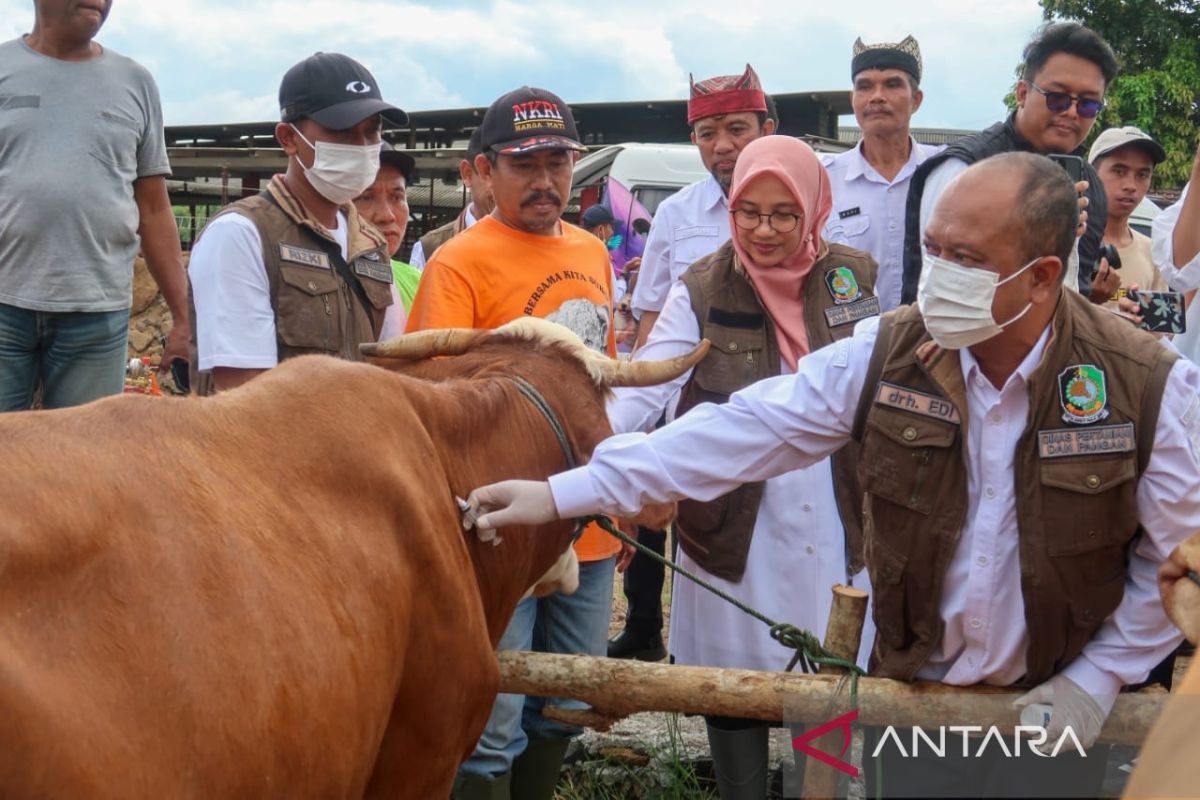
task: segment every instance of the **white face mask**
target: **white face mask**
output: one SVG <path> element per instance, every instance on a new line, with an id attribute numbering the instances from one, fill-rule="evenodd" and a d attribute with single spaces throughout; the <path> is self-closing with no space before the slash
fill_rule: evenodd
<path id="1" fill-rule="evenodd" d="M 1004 280 L 1000 280 L 997 274 L 986 269 L 965 267 L 948 260 L 925 253 L 922 272 L 919 283 L 917 300 L 926 328 L 935 342 L 943 348 L 954 350 L 971 347 L 1000 334 L 1006 327 L 1026 314 L 1033 304 L 1028 302 L 1023 310 L 1004 323 L 996 323 L 992 313 L 993 300 L 998 287 L 1016 278 L 1042 257 L 1035 258 Z"/>
<path id="2" fill-rule="evenodd" d="M 306 177 L 315 190 L 329 201 L 339 206 L 350 202 L 374 183 L 379 168 L 381 143 L 370 145 L 348 145 L 319 141 L 313 144 L 292 124 L 293 131 L 315 151 L 313 167 L 309 168 L 300 163 Z"/>

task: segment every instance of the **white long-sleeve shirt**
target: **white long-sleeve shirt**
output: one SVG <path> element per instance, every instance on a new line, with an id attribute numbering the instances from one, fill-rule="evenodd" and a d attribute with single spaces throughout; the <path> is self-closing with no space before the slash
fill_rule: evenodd
<path id="1" fill-rule="evenodd" d="M 916 170 L 926 159 L 942 150 L 943 146 L 925 145 L 910 138 L 910 158 L 891 181 L 882 176 L 864 156 L 862 143 L 843 153 L 823 157 L 823 163 L 829 175 L 834 206 L 822 234 L 826 241 L 840 243 L 868 252 L 878 263 L 878 273 L 874 287 L 883 311 L 899 307 L 901 298 L 906 205 L 910 180 Z"/>
<path id="2" fill-rule="evenodd" d="M 711 176 L 688 186 L 663 201 L 656 210 L 643 254 L 638 280 L 631 299 L 631 307 L 638 318 L 645 311 L 660 312 L 671 287 L 693 262 L 716 251 L 730 236 L 730 220 L 727 200 L 717 180 Z"/>
<path id="3" fill-rule="evenodd" d="M 823 639 L 832 600 L 831 586 L 844 583 L 871 592 L 865 570 L 854 576 L 847 575 L 845 536 L 834 492 L 833 475 L 828 458 L 807 467 L 787 472 L 767 480 L 758 510 L 742 579 L 734 583 L 703 571 L 683 550 L 678 554 L 681 565 L 774 619 L 808 629 Z M 669 648 L 677 663 L 774 671 L 784 671 L 793 652 L 771 639 L 768 628 L 721 599 L 678 576 L 674 579 Z M 666 302 L 645 346 L 637 351 L 635 360 L 669 359 L 691 351 L 701 339 L 701 327 L 693 311 L 686 285 L 677 281 L 669 291 Z M 616 389 L 607 407 L 611 426 L 617 432 L 650 430 L 666 408 L 672 410 L 691 374 L 690 370 L 669 383 L 644 387 Z M 874 639 L 874 620 L 866 619 L 858 660 L 865 668 Z"/>
<path id="4" fill-rule="evenodd" d="M 631 433 L 615 436 L 598 446 L 589 465 L 550 478 L 557 511 L 566 518 L 600 511 L 629 516 L 646 504 L 683 498 L 712 499 L 745 482 L 766 479 L 822 460 L 848 441 L 879 324 L 875 319 L 860 322 L 855 335 L 802 358 L 797 373 L 765 380 L 734 394 L 726 405 L 703 405 L 653 434 Z M 1029 407 L 1027 383 L 1045 348 L 1045 337 L 1000 390 L 986 382 L 969 352 L 960 361 L 967 387 L 969 519 L 952 558 L 940 608 L 945 627 L 943 639 L 917 676 L 957 685 L 980 683 L 1008 685 L 1024 673 L 1027 638 L 1021 589 L 1013 457 Z M 1161 608 L 1156 583 L 1156 567 L 1183 539 L 1200 528 L 1200 368 L 1181 358 L 1172 368 L 1165 388 L 1151 457 L 1136 492 L 1139 520 L 1146 534 L 1133 546 L 1124 599 L 1064 673 L 1107 706 L 1121 685 L 1140 681 L 1181 639 Z M 721 453 L 719 460 L 697 454 Z"/>

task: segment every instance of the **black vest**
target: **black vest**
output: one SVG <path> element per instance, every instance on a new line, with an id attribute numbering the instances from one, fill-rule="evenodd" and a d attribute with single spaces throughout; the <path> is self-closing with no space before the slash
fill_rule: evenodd
<path id="1" fill-rule="evenodd" d="M 990 156 L 1007 152 L 1034 152 L 1032 145 L 1021 137 L 1014 126 L 1014 114 L 1003 122 L 995 124 L 982 132 L 957 140 L 940 153 L 928 159 L 918 167 L 910 181 L 906 210 L 906 224 L 903 263 L 902 304 L 915 302 L 922 264 L 920 210 L 926 180 L 933 170 L 952 157 L 971 165 Z M 1081 146 L 1072 154 L 1081 157 L 1083 164 L 1082 178 L 1090 183 L 1086 195 L 1089 199 L 1087 228 L 1079 244 L 1078 289 L 1086 297 L 1090 291 L 1099 258 L 1099 251 L 1107 221 L 1107 198 L 1098 175 L 1088 162 L 1084 150 Z"/>

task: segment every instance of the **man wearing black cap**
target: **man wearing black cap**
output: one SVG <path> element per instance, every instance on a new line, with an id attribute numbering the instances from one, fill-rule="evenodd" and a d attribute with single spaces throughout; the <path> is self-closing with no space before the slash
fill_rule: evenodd
<path id="1" fill-rule="evenodd" d="M 411 306 L 421 274 L 420 270 L 395 258 L 403 242 L 409 218 L 407 191 L 415 172 L 415 160 L 406 152 L 396 149 L 391 143 L 384 141 L 381 147 L 379 168 L 374 184 L 353 200 L 360 218 L 370 223 L 387 238 L 388 250 L 392 257 L 391 262 L 393 277 L 400 302 L 390 305 L 386 314 L 380 339 L 388 339 L 403 333 L 408 310 Z"/>
<path id="2" fill-rule="evenodd" d="M 480 127 L 482 153 L 475 158 L 475 168 L 495 199 L 492 213 L 439 247 L 425 268 L 408 323 L 408 331 L 436 328 L 494 328 L 523 316 L 543 317 L 573 330 L 586 345 L 616 357 L 612 312 L 612 266 L 603 243 L 560 218 L 570 197 L 573 166 L 582 146 L 570 108 L 557 96 L 543 89 L 523 87 L 496 100 L 486 113 Z M 460 800 L 489 799 L 551 800 L 570 738 L 580 730 L 542 717 L 544 698 L 500 694 L 474 754 L 461 766 L 453 795 Z M 573 594 L 524 599 L 518 606 L 499 643 L 500 649 L 604 655 L 618 543 L 593 525 L 585 529 L 573 548 L 579 562 L 579 589 Z M 576 701 L 555 700 L 552 705 L 580 708 Z"/>
<path id="3" fill-rule="evenodd" d="M 235 202 L 210 222 L 193 250 L 189 272 L 193 301 L 197 357 L 192 362 L 203 374 L 192 384 L 200 394 L 237 386 L 288 357 L 319 352 L 357 361 L 360 343 L 377 341 L 394 294 L 389 246 L 384 235 L 362 222 L 351 201 L 374 183 L 379 168 L 382 120 L 403 125 L 407 118 L 401 110 L 383 101 L 373 76 L 362 65 L 342 54 L 317 53 L 289 69 L 280 86 L 281 121 L 275 135 L 289 159 L 286 174 L 275 176 L 261 194 Z"/>
<path id="4" fill-rule="evenodd" d="M 923 94 L 919 87 L 923 67 L 917 41 L 909 35 L 902 42 L 866 45 L 858 38 L 853 47 L 851 104 L 862 134 L 862 140 L 855 148 L 824 160 L 831 181 L 834 205 L 823 235 L 827 241 L 838 242 L 869 252 L 880 266 L 875 288 L 883 311 L 900 306 L 906 201 L 909 181 L 919 165 L 942 148 L 918 143 L 910 135 L 910 119 L 922 104 Z"/>
<path id="5" fill-rule="evenodd" d="M 482 153 L 480 142 L 481 131 L 477 128 L 470 137 L 465 158 L 460 161 L 459 174 L 464 186 L 470 193 L 470 201 L 462 210 L 457 218 L 424 234 L 415 245 L 410 256 L 410 263 L 418 270 L 422 269 L 438 248 L 452 237 L 460 233 L 491 213 L 494 205 L 490 189 L 479 175 L 474 162 L 476 157 Z"/>

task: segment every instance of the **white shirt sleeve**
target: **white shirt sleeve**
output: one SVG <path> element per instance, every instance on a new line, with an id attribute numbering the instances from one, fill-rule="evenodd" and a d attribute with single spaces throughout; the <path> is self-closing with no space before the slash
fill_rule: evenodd
<path id="1" fill-rule="evenodd" d="M 671 283 L 672 256 L 671 247 L 673 241 L 675 224 L 671 212 L 671 206 L 660 207 L 652 223 L 644 250 L 638 278 L 631 300 L 631 308 L 638 319 L 644 311 L 659 312 L 663 308 Z"/>
<path id="2" fill-rule="evenodd" d="M 634 354 L 634 361 L 669 359 L 691 351 L 700 341 L 700 329 L 691 305 L 690 296 L 683 282 L 677 282 L 669 291 L 666 302 L 646 344 Z M 607 406 L 610 423 L 615 433 L 622 433 L 649 430 L 689 379 L 692 371 L 688 371 L 669 383 L 643 387 L 616 388 Z"/>
<path id="3" fill-rule="evenodd" d="M 629 518 L 647 504 L 690 498 L 706 502 L 745 483 L 768 479 L 812 464 L 832 454 L 849 440 L 878 326 L 878 317 L 859 324 L 854 335 L 801 358 L 796 373 L 763 380 L 732 395 L 724 405 L 703 404 L 654 433 L 621 433 L 600 444 L 588 465 L 550 477 L 550 488 L 560 516 L 567 518 L 602 512 Z"/>
<path id="4" fill-rule="evenodd" d="M 253 221 L 238 213 L 228 213 L 210 222 L 192 250 L 188 271 L 195 306 L 198 368 L 202 370 L 224 367 L 247 369 L 270 369 L 278 363 L 275 317 L 271 302 L 269 283 L 263 261 L 261 238 Z"/>
<path id="5" fill-rule="evenodd" d="M 1123 600 L 1064 673 L 1100 702 L 1105 699 L 1110 705 L 1122 685 L 1138 682 L 1181 641 L 1181 634 L 1164 613 L 1157 584 L 1157 568 L 1177 545 L 1200 528 L 1200 367 L 1181 357 L 1174 365 L 1166 383 L 1151 457 L 1136 489 L 1139 519 L 1144 531 L 1132 550 Z"/>
<path id="6" fill-rule="evenodd" d="M 1171 288 L 1175 290 L 1187 292 L 1200 287 L 1200 252 L 1189 263 L 1181 265 L 1176 263 L 1173 245 L 1173 236 L 1175 228 L 1178 223 L 1184 201 L 1190 188 L 1190 183 L 1184 190 L 1179 200 L 1161 213 L 1152 223 L 1152 260 Z"/>
<path id="7" fill-rule="evenodd" d="M 409 264 L 420 271 L 423 271 L 426 261 L 426 257 L 423 251 L 423 245 L 419 239 L 414 245 L 408 261 Z"/>
<path id="8" fill-rule="evenodd" d="M 393 303 L 386 309 L 380 333 L 379 341 L 385 341 L 402 336 L 406 328 L 407 314 L 395 282 L 390 286 Z"/>
<path id="9" fill-rule="evenodd" d="M 923 236 L 937 201 L 948 185 L 952 180 L 967 169 L 969 165 L 965 162 L 957 158 L 948 158 L 940 164 L 927 176 L 920 202 L 919 223 L 919 236 Z"/>

